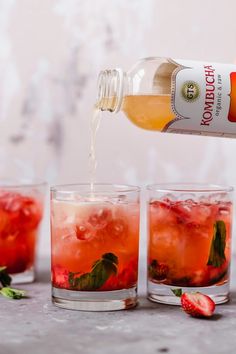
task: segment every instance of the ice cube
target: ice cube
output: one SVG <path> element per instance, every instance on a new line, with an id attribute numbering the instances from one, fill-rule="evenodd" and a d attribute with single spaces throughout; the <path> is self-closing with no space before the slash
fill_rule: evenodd
<path id="1" fill-rule="evenodd" d="M 110 209 L 106 208 L 100 208 L 97 210 L 89 216 L 88 221 L 89 224 L 96 229 L 101 229 L 105 228 L 108 223 L 112 218 L 112 213 Z"/>
<path id="2" fill-rule="evenodd" d="M 74 237 L 75 237 L 76 233 L 74 225 L 68 225 L 68 226 L 63 228 L 63 229 L 60 230 L 60 234 L 62 235 L 62 239 L 65 241 L 71 241 L 71 238 Z"/>
<path id="3" fill-rule="evenodd" d="M 75 228 L 75 231 L 77 239 L 83 241 L 87 241 L 91 239 L 95 236 L 95 230 L 91 229 L 90 225 L 82 224 L 77 224 Z"/>
<path id="4" fill-rule="evenodd" d="M 176 215 L 175 213 L 171 211 L 171 204 L 166 202 L 167 201 L 163 201 L 155 200 L 157 201 L 152 201 L 150 204 L 149 213 L 150 211 L 150 219 L 151 223 L 155 223 L 156 225 L 160 224 L 164 224 L 171 223 L 171 224 L 176 222 Z"/>
<path id="5" fill-rule="evenodd" d="M 207 220 L 211 215 L 213 210 L 212 209 L 212 205 L 209 205 L 200 203 L 193 208 L 193 212 L 192 217 L 194 222 L 198 224 L 201 224 L 206 222 Z"/>
<path id="6" fill-rule="evenodd" d="M 187 203 L 179 201 L 171 204 L 171 211 L 175 213 L 176 217 L 178 218 L 178 222 L 184 223 L 189 222 L 190 222 L 193 208 L 189 203 Z"/>
<path id="7" fill-rule="evenodd" d="M 228 196 L 227 193 L 223 192 L 221 193 L 212 193 L 208 198 L 209 202 L 212 203 L 219 203 L 224 201 L 224 202 L 228 200 Z"/>
<path id="8" fill-rule="evenodd" d="M 191 199 L 187 199 L 186 198 L 185 203 L 191 206 L 194 206 L 198 204 L 196 201 L 190 198 Z"/>
<path id="9" fill-rule="evenodd" d="M 126 224 L 125 220 L 117 218 L 110 221 L 107 226 L 107 230 L 108 234 L 112 237 L 114 236 L 116 238 L 120 238 L 127 235 L 128 227 L 127 222 Z"/>
<path id="10" fill-rule="evenodd" d="M 165 193 L 164 195 L 160 197 L 160 201 L 161 200 L 165 202 L 176 201 L 177 199 L 177 198 L 174 194 L 170 193 Z"/>
<path id="11" fill-rule="evenodd" d="M 178 196 L 178 200 L 180 201 L 191 202 L 195 200 L 196 199 L 196 195 L 195 197 L 194 193 L 182 193 Z"/>
<path id="12" fill-rule="evenodd" d="M 230 215 L 231 211 L 231 203 L 229 202 L 227 203 L 221 203 L 219 206 L 219 214 L 222 215 Z"/>

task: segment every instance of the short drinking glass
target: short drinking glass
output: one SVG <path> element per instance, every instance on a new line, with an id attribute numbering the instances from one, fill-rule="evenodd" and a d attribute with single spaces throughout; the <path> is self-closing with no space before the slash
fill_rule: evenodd
<path id="1" fill-rule="evenodd" d="M 125 309 L 134 307 L 137 301 L 138 254 L 139 236 L 139 187 L 105 184 L 95 184 L 92 191 L 89 184 L 74 185 L 56 186 L 51 189 L 51 232 L 52 254 L 51 260 L 52 280 L 52 299 L 54 304 L 64 308 L 89 311 L 104 311 Z"/>
<path id="2" fill-rule="evenodd" d="M 211 185 L 187 184 L 164 185 L 151 185 L 147 187 L 149 196 L 148 207 L 148 298 L 153 301 L 170 304 L 179 304 L 179 298 L 174 295 L 173 289 L 180 288 L 184 291 L 199 291 L 210 296 L 218 304 L 226 302 L 229 298 L 229 276 L 230 270 L 231 248 L 232 204 L 232 196 L 233 188 Z"/>
<path id="3" fill-rule="evenodd" d="M 0 181 L 0 267 L 6 267 L 7 271 L 11 275 L 13 283 L 23 283 L 32 282 L 35 277 L 35 263 L 37 243 L 40 226 L 43 214 L 43 207 L 46 184 L 38 181 L 5 181 Z"/>

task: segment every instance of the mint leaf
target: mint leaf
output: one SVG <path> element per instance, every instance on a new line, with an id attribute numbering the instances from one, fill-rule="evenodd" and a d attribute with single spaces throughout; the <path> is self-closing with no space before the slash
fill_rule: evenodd
<path id="1" fill-rule="evenodd" d="M 77 275 L 81 273 L 80 272 L 76 273 L 78 272 L 69 272 L 68 279 L 70 285 L 73 289 L 75 286 L 75 282 L 77 278 Z"/>
<path id="2" fill-rule="evenodd" d="M 103 255 L 101 259 L 94 262 L 91 272 L 83 274 L 80 277 L 76 276 L 80 273 L 74 273 L 70 272 L 68 279 L 71 287 L 78 290 L 89 291 L 93 291 L 99 289 L 108 279 L 112 275 L 117 275 L 117 270 L 118 260 L 117 256 L 112 253 L 107 253 Z"/>
<path id="3" fill-rule="evenodd" d="M 81 276 L 76 278 L 73 273 L 70 273 L 69 276 L 69 282 L 72 288 L 76 288 L 78 290 L 88 290 L 93 287 L 92 280 L 90 274 L 91 273 L 86 273 L 82 275 Z"/>
<path id="4" fill-rule="evenodd" d="M 215 222 L 213 232 L 213 236 L 208 260 L 207 265 L 211 265 L 215 267 L 219 267 L 224 263 L 226 259 L 225 255 L 226 237 L 226 227 L 224 221 L 219 220 Z"/>
<path id="5" fill-rule="evenodd" d="M 9 286 L 11 283 L 12 278 L 11 278 L 7 272 L 7 267 L 3 266 L 1 266 L 0 269 L 0 283 L 1 283 L 3 287 Z"/>
<path id="6" fill-rule="evenodd" d="M 180 288 L 176 288 L 178 289 L 171 289 L 171 290 L 175 296 L 180 297 L 182 296 L 182 289 Z"/>
<path id="7" fill-rule="evenodd" d="M 13 299 L 20 299 L 26 295 L 25 291 L 11 288 L 9 287 L 4 287 L 0 290 L 0 294 L 4 296 L 5 297 Z"/>
<path id="8" fill-rule="evenodd" d="M 116 263 L 114 263 L 109 259 L 103 256 L 101 261 L 98 262 L 95 266 L 90 274 L 91 282 L 91 288 L 95 290 L 100 288 L 107 280 L 111 275 L 116 275 L 117 271 L 117 268 Z"/>
<path id="9" fill-rule="evenodd" d="M 25 291 L 11 288 L 9 287 L 11 283 L 12 279 L 8 273 L 7 272 L 7 267 L 3 266 L 1 266 L 0 269 L 0 282 L 2 286 L 2 287 L 0 290 L 0 294 L 8 298 L 15 299 L 20 299 L 25 296 Z"/>
<path id="10" fill-rule="evenodd" d="M 107 253 L 103 255 L 102 258 L 102 259 L 107 260 L 117 265 L 118 265 L 118 257 L 112 253 Z"/>
<path id="11" fill-rule="evenodd" d="M 156 270 L 158 266 L 158 264 L 157 260 L 151 260 L 153 261 L 149 264 L 148 269 L 149 275 L 151 278 L 155 278 L 156 276 Z"/>

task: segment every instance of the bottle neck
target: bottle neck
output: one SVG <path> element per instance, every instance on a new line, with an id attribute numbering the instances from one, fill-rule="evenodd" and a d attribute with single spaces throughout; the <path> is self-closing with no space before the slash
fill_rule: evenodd
<path id="1" fill-rule="evenodd" d="M 97 108 L 103 111 L 117 112 L 120 110 L 123 98 L 124 88 L 124 81 L 125 73 L 120 69 L 115 69 L 113 70 L 105 70 L 100 72 L 98 79 L 98 93 L 96 105 Z"/>

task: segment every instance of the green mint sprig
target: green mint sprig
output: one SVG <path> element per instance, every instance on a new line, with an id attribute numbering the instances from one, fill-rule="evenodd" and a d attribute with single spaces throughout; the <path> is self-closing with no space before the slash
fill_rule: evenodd
<path id="1" fill-rule="evenodd" d="M 171 290 L 176 297 L 181 297 L 183 293 L 182 289 L 181 288 L 177 288 L 175 289 L 171 289 Z"/>
<path id="2" fill-rule="evenodd" d="M 20 299 L 24 297 L 25 297 L 26 293 L 25 291 L 17 289 L 15 289 L 8 287 L 4 287 L 0 290 L 0 294 L 4 296 L 5 297 L 13 299 Z"/>
<path id="3" fill-rule="evenodd" d="M 11 283 L 12 279 L 7 272 L 7 268 L 6 266 L 2 266 L 1 268 L 0 266 L 0 283 L 1 283 L 3 287 L 9 286 Z"/>
<path id="4" fill-rule="evenodd" d="M 25 297 L 26 293 L 25 291 L 17 289 L 14 289 L 10 287 L 12 279 L 8 273 L 7 271 L 7 267 L 3 266 L 1 266 L 0 269 L 0 283 L 2 286 L 2 288 L 0 288 L 0 294 L 5 297 L 13 299 L 20 299 L 24 297 Z"/>
<path id="5" fill-rule="evenodd" d="M 207 265 L 211 265 L 215 267 L 220 267 L 226 260 L 225 254 L 226 240 L 226 229 L 225 222 L 221 220 L 215 222 L 213 230 L 213 236 L 210 251 L 208 260 Z"/>
<path id="6" fill-rule="evenodd" d="M 101 259 L 96 261 L 93 265 L 90 273 L 86 273 L 79 276 L 80 277 L 76 276 L 80 273 L 76 273 L 70 272 L 69 275 L 69 283 L 71 287 L 77 290 L 89 291 L 93 291 L 98 289 L 102 287 L 111 275 L 117 275 L 117 270 L 118 260 L 117 256 L 112 253 L 107 253 L 102 255 Z"/>

